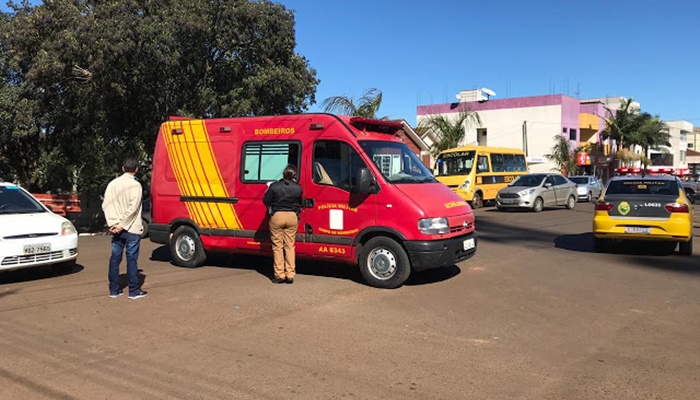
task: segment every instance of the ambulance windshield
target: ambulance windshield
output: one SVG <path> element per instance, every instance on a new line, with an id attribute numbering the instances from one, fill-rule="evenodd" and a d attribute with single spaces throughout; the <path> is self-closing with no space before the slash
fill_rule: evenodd
<path id="1" fill-rule="evenodd" d="M 382 174 L 390 183 L 430 183 L 437 182 L 432 175 L 430 171 L 421 161 L 415 153 L 402 143 L 378 141 L 360 141 L 360 145 Z"/>

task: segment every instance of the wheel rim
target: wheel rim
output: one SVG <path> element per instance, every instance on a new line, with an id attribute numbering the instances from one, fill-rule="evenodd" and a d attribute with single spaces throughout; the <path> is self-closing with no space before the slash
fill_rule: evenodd
<path id="1" fill-rule="evenodd" d="M 569 207 L 570 208 L 574 208 L 575 206 L 575 199 L 573 197 L 569 197 L 568 203 Z"/>
<path id="2" fill-rule="evenodd" d="M 536 198 L 534 206 L 535 210 L 540 211 L 541 211 L 543 207 L 543 203 L 542 199 L 538 198 Z"/>
<path id="3" fill-rule="evenodd" d="M 184 261 L 190 261 L 194 256 L 195 251 L 196 247 L 194 239 L 192 237 L 185 235 L 179 237 L 176 241 L 175 246 L 176 253 L 178 257 Z"/>
<path id="4" fill-rule="evenodd" d="M 474 198 L 473 199 L 473 204 L 475 209 L 481 208 L 483 203 L 482 200 L 481 196 L 479 194 L 475 194 Z"/>
<path id="5" fill-rule="evenodd" d="M 389 250 L 385 248 L 377 248 L 370 253 L 367 261 L 369 272 L 376 278 L 382 280 L 390 279 L 396 273 L 397 265 L 396 256 Z"/>

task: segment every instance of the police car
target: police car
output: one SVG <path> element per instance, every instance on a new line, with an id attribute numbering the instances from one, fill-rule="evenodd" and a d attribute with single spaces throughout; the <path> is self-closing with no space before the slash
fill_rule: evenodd
<path id="1" fill-rule="evenodd" d="M 60 270 L 72 268 L 78 256 L 78 234 L 72 223 L 66 219 L 54 213 L 20 186 L 0 180 L 0 272 L 17 269 L 48 265 Z"/>
<path id="2" fill-rule="evenodd" d="M 691 201 L 687 197 L 680 180 L 673 175 L 641 174 L 639 175 L 617 176 L 612 178 L 607 185 L 603 194 L 596 204 L 593 225 L 594 242 L 596 251 L 604 251 L 609 242 L 614 239 L 665 241 L 677 242 L 679 246 L 679 253 L 683 255 L 693 255 L 693 216 L 694 212 Z"/>

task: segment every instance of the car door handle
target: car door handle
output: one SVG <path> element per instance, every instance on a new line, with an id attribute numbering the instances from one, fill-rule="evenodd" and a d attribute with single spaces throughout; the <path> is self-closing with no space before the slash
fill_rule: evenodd
<path id="1" fill-rule="evenodd" d="M 315 200 L 312 198 L 306 198 L 302 200 L 302 207 L 307 208 L 313 208 L 315 205 Z"/>

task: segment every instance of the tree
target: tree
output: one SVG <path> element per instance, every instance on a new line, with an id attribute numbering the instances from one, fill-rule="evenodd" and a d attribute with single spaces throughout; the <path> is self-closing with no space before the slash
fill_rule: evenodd
<path id="1" fill-rule="evenodd" d="M 377 114 L 382 102 L 382 92 L 378 89 L 372 88 L 364 91 L 362 95 L 356 102 L 352 97 L 346 96 L 335 96 L 329 97 L 322 101 L 322 105 L 325 111 L 335 113 L 371 119 L 378 119 Z M 386 115 L 380 119 L 387 119 Z"/>
<path id="2" fill-rule="evenodd" d="M 457 147 L 461 144 L 466 136 L 466 128 L 473 125 L 480 126 L 481 120 L 477 112 L 469 110 L 466 106 L 463 106 L 456 118 L 451 118 L 450 116 L 442 114 L 432 115 L 420 121 L 418 126 L 432 130 L 435 134 L 437 138 L 431 149 L 431 154 L 435 157 L 441 152 L 445 150 Z"/>
<path id="3" fill-rule="evenodd" d="M 634 136 L 633 144 L 639 145 L 643 150 L 643 156 L 642 161 L 645 168 L 652 162 L 647 158 L 650 149 L 657 150 L 664 148 L 661 146 L 670 146 L 670 134 L 666 125 L 663 121 L 661 121 L 659 116 L 653 116 L 648 113 L 642 113 L 640 116 L 641 124 Z"/>
<path id="4" fill-rule="evenodd" d="M 664 122 L 660 120 L 659 116 L 653 116 L 646 112 L 642 112 L 637 108 L 632 105 L 633 99 L 631 98 L 627 101 L 622 101 L 620 110 L 614 111 L 607 108 L 606 109 L 610 115 L 608 119 L 605 131 L 600 135 L 604 139 L 613 139 L 619 144 L 619 153 L 624 150 L 625 144 L 630 148 L 636 145 L 640 146 L 643 150 L 642 157 L 634 157 L 632 152 L 626 152 L 619 154 L 618 159 L 630 161 L 641 160 L 645 167 L 650 163 L 647 157 L 649 149 L 658 149 L 664 146 L 670 146 L 669 139 L 670 135 Z"/>
<path id="5" fill-rule="evenodd" d="M 620 149 L 624 148 L 626 141 L 640 126 L 640 121 L 638 117 L 639 113 L 639 109 L 635 106 L 632 97 L 628 100 L 622 100 L 620 110 L 612 110 L 606 106 L 605 108 L 609 116 L 606 123 L 606 128 L 601 134 L 602 139 L 611 139 L 617 142 Z"/>
<path id="6" fill-rule="evenodd" d="M 0 156 L 20 182 L 41 190 L 67 190 L 77 185 L 80 190 L 103 187 L 128 155 L 148 163 L 154 147 L 158 126 L 171 115 L 194 117 L 222 117 L 300 113 L 315 102 L 316 72 L 304 57 L 295 53 L 294 16 L 284 6 L 265 0 L 155 0 L 151 1 L 121 0 L 98 2 L 79 0 L 53 0 L 33 7 L 24 2 L 0 18 L 0 119 L 11 124 L 0 128 Z M 51 174 L 66 177 L 59 181 Z"/>
<path id="7" fill-rule="evenodd" d="M 555 143 L 552 148 L 550 153 L 543 156 L 553 162 L 558 166 L 552 170 L 558 170 L 563 174 L 569 176 L 576 172 L 577 164 L 576 153 L 577 155 L 579 149 L 573 149 L 569 140 L 562 135 L 556 134 L 554 138 Z"/>

